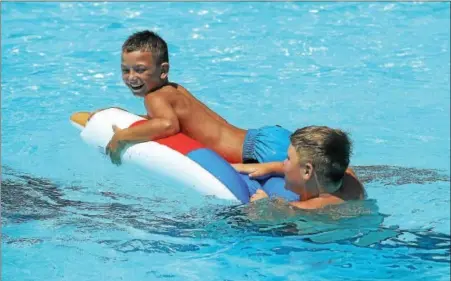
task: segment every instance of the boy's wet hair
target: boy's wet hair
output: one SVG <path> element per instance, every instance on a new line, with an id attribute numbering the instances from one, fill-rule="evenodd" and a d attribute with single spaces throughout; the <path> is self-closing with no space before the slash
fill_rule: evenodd
<path id="1" fill-rule="evenodd" d="M 167 44 L 159 35 L 153 32 L 148 30 L 144 30 L 133 34 L 125 41 L 122 47 L 122 52 L 131 52 L 138 51 L 147 52 L 151 52 L 153 56 L 156 61 L 156 64 L 160 64 L 165 62 L 169 63 L 168 52 Z"/>
<path id="2" fill-rule="evenodd" d="M 290 136 L 290 140 L 296 151 L 301 162 L 310 161 L 317 172 L 318 181 L 324 186 L 337 183 L 342 179 L 349 165 L 352 148 L 352 144 L 347 134 L 339 129 L 334 129 L 324 126 L 309 126 L 297 130 Z"/>

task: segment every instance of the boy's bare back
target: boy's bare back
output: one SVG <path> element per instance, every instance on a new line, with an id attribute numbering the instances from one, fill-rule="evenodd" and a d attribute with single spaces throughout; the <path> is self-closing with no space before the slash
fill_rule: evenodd
<path id="1" fill-rule="evenodd" d="M 173 83 L 168 84 L 153 92 L 146 95 L 144 101 L 148 116 L 151 118 L 164 118 L 172 120 L 178 124 L 178 131 L 198 141 L 209 148 L 217 152 L 231 163 L 238 163 L 242 161 L 242 147 L 246 133 L 246 131 L 232 125 L 193 96 L 190 92 L 180 85 Z"/>

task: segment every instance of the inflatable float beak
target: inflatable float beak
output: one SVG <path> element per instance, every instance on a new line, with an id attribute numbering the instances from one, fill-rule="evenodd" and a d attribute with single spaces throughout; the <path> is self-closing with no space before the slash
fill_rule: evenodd
<path id="1" fill-rule="evenodd" d="M 90 112 L 77 112 L 73 114 L 72 114 L 70 118 L 71 121 L 74 126 L 80 129 L 83 129 L 86 125 L 91 114 Z"/>

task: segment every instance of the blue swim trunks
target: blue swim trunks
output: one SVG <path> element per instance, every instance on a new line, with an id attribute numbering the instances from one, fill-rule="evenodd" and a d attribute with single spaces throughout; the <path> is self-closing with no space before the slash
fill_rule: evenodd
<path id="1" fill-rule="evenodd" d="M 290 144 L 290 138 L 291 132 L 279 126 L 265 126 L 258 129 L 248 129 L 243 146 L 243 163 L 261 163 L 279 161 L 284 161 L 287 156 L 287 151 Z"/>

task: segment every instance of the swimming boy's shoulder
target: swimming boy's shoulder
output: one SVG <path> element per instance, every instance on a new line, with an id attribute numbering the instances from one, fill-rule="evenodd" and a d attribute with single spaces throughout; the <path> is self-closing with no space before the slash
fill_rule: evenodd
<path id="1" fill-rule="evenodd" d="M 304 209 L 318 209 L 326 207 L 326 206 L 340 204 L 344 202 L 344 200 L 338 196 L 337 196 L 333 194 L 322 194 L 318 197 L 314 198 L 304 201 L 298 201 L 290 202 L 290 205 L 297 208 Z"/>
<path id="2" fill-rule="evenodd" d="M 336 195 L 346 201 L 351 200 L 358 200 L 365 199 L 366 195 L 366 193 L 363 185 L 358 178 L 355 173 L 352 169 L 347 169 L 343 178 L 343 182 L 341 187 L 336 193 Z"/>

